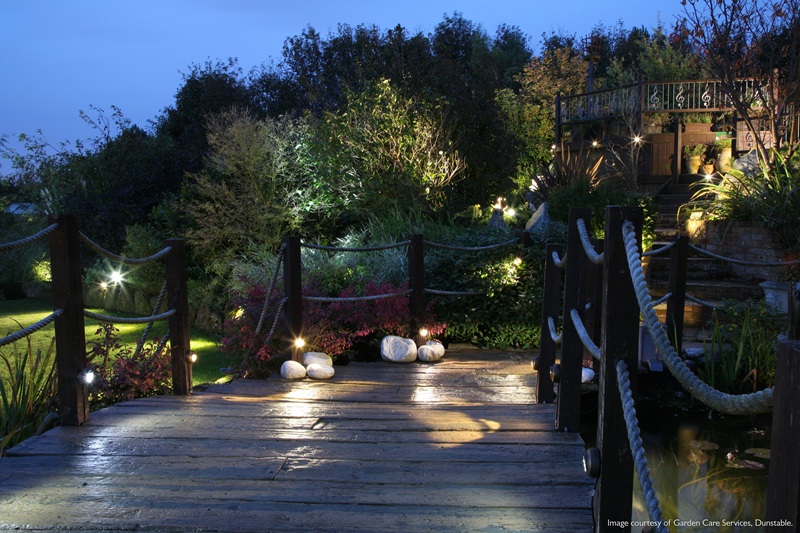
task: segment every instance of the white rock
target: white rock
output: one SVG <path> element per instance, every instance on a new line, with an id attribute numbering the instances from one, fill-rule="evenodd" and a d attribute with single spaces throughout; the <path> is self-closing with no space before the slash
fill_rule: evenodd
<path id="1" fill-rule="evenodd" d="M 286 379 L 300 379 L 306 377 L 306 369 L 301 363 L 292 360 L 288 360 L 283 363 L 281 367 L 281 376 Z"/>
<path id="2" fill-rule="evenodd" d="M 312 363 L 307 366 L 307 376 L 313 379 L 323 380 L 332 378 L 335 372 L 333 366 L 316 363 Z"/>
<path id="3" fill-rule="evenodd" d="M 595 375 L 595 372 L 590 368 L 583 367 L 582 370 L 581 382 L 583 383 L 587 383 L 592 381 Z"/>
<path id="4" fill-rule="evenodd" d="M 426 342 L 426 346 L 430 346 L 431 347 L 438 353 L 440 357 L 443 357 L 445 353 L 445 349 L 443 345 L 440 341 L 431 340 Z"/>
<path id="5" fill-rule="evenodd" d="M 391 335 L 383 338 L 381 342 L 381 355 L 384 360 L 394 362 L 412 362 L 416 360 L 417 356 L 417 348 L 415 342 L 411 339 L 407 339 Z"/>
<path id="6" fill-rule="evenodd" d="M 328 366 L 332 366 L 333 364 L 332 358 L 328 355 L 324 353 L 320 352 L 307 352 L 303 354 L 303 365 L 307 367 L 312 364 L 319 364 Z"/>
<path id="7" fill-rule="evenodd" d="M 433 346 L 425 344 L 419 347 L 417 351 L 417 356 L 420 361 L 429 362 L 434 362 L 440 360 L 442 357 L 443 349 L 441 352 Z"/>

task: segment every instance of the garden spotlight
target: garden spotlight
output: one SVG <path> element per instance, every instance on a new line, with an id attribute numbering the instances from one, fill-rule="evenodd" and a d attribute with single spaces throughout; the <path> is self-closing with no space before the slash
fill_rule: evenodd
<path id="1" fill-rule="evenodd" d="M 197 354 L 193 351 L 189 351 L 186 355 L 186 360 L 189 364 L 193 364 L 197 362 L 198 358 Z"/>
<path id="2" fill-rule="evenodd" d="M 78 380 L 80 384 L 87 387 L 92 385 L 95 380 L 96 376 L 95 372 L 89 368 L 82 368 L 78 373 Z"/>
<path id="3" fill-rule="evenodd" d="M 295 347 L 300 348 L 304 347 L 305 346 L 305 342 L 304 339 L 300 338 L 296 338 L 294 342 Z"/>
<path id="4" fill-rule="evenodd" d="M 419 336 L 422 337 L 427 337 L 429 333 L 429 331 L 428 329 L 423 327 L 419 331 Z"/>

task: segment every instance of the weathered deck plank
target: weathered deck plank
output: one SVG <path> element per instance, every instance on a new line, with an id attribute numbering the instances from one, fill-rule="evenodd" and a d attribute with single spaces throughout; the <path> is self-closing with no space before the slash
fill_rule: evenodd
<path id="1" fill-rule="evenodd" d="M 450 351 L 440 364 L 359 363 L 340 368 L 331 382 L 239 381 L 185 397 L 158 397 L 126 402 L 95 413 L 84 427 L 58 428 L 20 444 L 0 460 L 0 529 L 203 531 L 523 531 L 571 532 L 591 530 L 590 482 L 583 474 L 580 461 L 583 446 L 579 436 L 553 432 L 554 406 L 533 404 L 534 379 L 528 359 L 518 353 Z"/>

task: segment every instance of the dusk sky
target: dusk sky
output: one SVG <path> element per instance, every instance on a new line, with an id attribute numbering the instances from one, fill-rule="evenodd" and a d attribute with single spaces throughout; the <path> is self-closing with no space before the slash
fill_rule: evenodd
<path id="1" fill-rule="evenodd" d="M 134 123 L 144 128 L 166 107 L 172 104 L 183 74 L 194 64 L 236 58 L 245 73 L 257 65 L 279 59 L 285 38 L 300 34 L 309 24 L 324 36 L 335 30 L 338 23 L 377 25 L 383 30 L 400 24 L 410 31 L 432 32 L 445 15 L 460 12 L 467 19 L 482 26 L 492 36 L 500 23 L 517 26 L 530 37 L 533 50 L 537 50 L 542 34 L 553 31 L 584 36 L 597 24 L 655 27 L 660 21 L 671 27 L 680 8 L 679 0 L 658 4 L 636 0 L 405 0 L 394 2 L 378 0 L 128 0 L 1 0 L 0 5 L 0 135 L 6 135 L 13 147 L 19 134 L 41 130 L 50 143 L 91 138 L 95 132 L 78 117 L 81 109 L 93 116 L 90 105 L 109 111 L 114 104 Z M 0 161 L 0 171 L 8 171 L 8 163 Z"/>

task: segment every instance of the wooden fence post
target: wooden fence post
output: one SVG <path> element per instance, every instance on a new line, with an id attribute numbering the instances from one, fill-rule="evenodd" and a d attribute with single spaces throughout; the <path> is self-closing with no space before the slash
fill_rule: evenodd
<path id="1" fill-rule="evenodd" d="M 537 370 L 536 393 L 537 403 L 551 403 L 555 397 L 553 383 L 550 374 L 550 368 L 555 362 L 555 358 L 558 347 L 551 337 L 549 332 L 548 317 L 557 318 L 561 307 L 562 283 L 562 269 L 556 266 L 552 258 L 554 252 L 563 258 L 563 246 L 558 244 L 548 244 L 546 250 L 541 323 L 540 324 L 540 351 L 537 363 Z"/>
<path id="2" fill-rule="evenodd" d="M 670 252 L 668 290 L 672 296 L 667 300 L 666 321 L 667 336 L 678 354 L 682 354 L 682 346 L 684 323 L 684 312 L 686 296 L 686 286 L 689 239 L 686 235 L 679 236 Z"/>
<path id="3" fill-rule="evenodd" d="M 418 345 L 424 342 L 424 338 L 419 332 L 426 322 L 426 314 L 425 310 L 426 302 L 424 287 L 425 283 L 424 278 L 424 234 L 411 234 L 409 238 L 410 242 L 407 252 L 409 275 L 409 289 L 412 291 L 409 297 L 410 327 L 411 337 Z"/>
<path id="4" fill-rule="evenodd" d="M 576 220 L 583 219 L 590 228 L 591 209 L 571 208 L 569 214 L 569 229 L 566 253 L 566 264 L 562 321 L 562 333 L 560 375 L 558 387 L 556 427 L 558 431 L 567 431 L 578 432 L 580 428 L 580 411 L 582 366 L 584 347 L 570 316 L 570 311 L 576 308 L 582 320 L 584 313 L 585 297 L 588 284 L 585 265 L 589 261 L 582 246 Z"/>
<path id="5" fill-rule="evenodd" d="M 617 360 L 624 359 L 628 366 L 632 392 L 636 389 L 638 366 L 639 308 L 629 270 L 621 228 L 623 221 L 629 220 L 634 224 L 641 254 L 642 212 L 640 208 L 607 207 L 606 211 L 604 264 L 603 269 L 602 340 L 601 346 L 602 360 L 599 381 L 597 444 L 601 459 L 600 474 L 594 497 L 594 508 L 596 531 L 608 531 L 610 521 L 630 521 L 633 489 L 633 461 L 627 435 L 616 371 Z"/>
<path id="6" fill-rule="evenodd" d="M 79 229 L 77 217 L 71 215 L 51 216 L 48 217 L 48 224 L 58 223 L 58 227 L 50 236 L 50 252 L 52 279 L 52 296 L 54 309 L 63 309 L 63 314 L 55 319 L 56 355 L 60 424 L 65 425 L 80 425 L 89 419 L 88 388 L 78 380 L 79 372 L 87 367 L 85 334 L 84 325 Z"/>
<path id="7" fill-rule="evenodd" d="M 188 359 L 190 348 L 189 316 L 186 263 L 185 239 L 166 239 L 164 245 L 172 248 L 165 258 L 165 264 L 167 288 L 167 300 L 169 309 L 175 310 L 174 314 L 169 317 L 169 329 L 172 364 L 173 395 L 190 395 L 192 390 L 192 364 Z"/>
<path id="8" fill-rule="evenodd" d="M 285 246 L 284 263 L 284 293 L 287 300 L 284 313 L 287 335 L 291 344 L 292 358 L 295 361 L 301 362 L 303 350 L 301 346 L 297 346 L 296 341 L 302 339 L 303 327 L 302 304 L 302 285 L 301 242 L 299 236 L 285 236 L 284 241 Z"/>
<path id="9" fill-rule="evenodd" d="M 797 531 L 800 526 L 800 440 L 796 437 L 800 431 L 800 404 L 797 400 L 797 395 L 800 388 L 800 341 L 783 341 L 778 343 L 773 402 L 773 418 L 771 438 L 771 451 L 773 459 L 770 463 L 765 518 L 767 522 L 787 521 L 794 527 L 767 527 L 766 532 L 776 532 Z"/>

